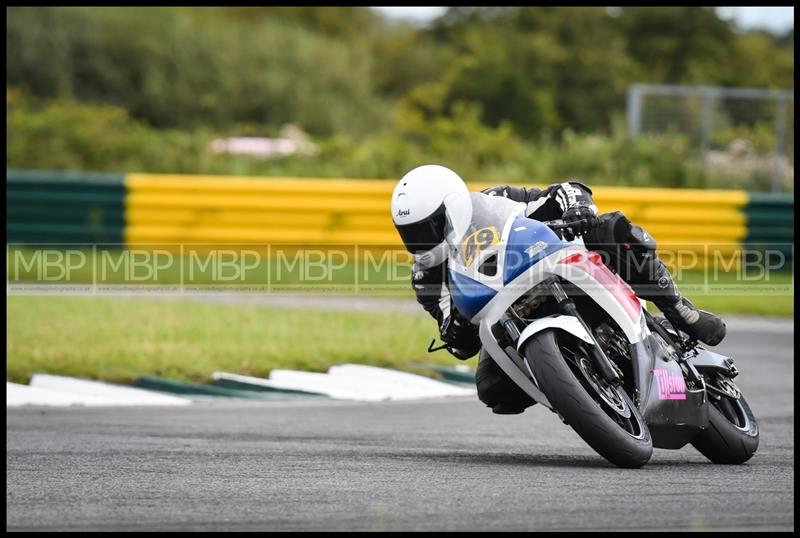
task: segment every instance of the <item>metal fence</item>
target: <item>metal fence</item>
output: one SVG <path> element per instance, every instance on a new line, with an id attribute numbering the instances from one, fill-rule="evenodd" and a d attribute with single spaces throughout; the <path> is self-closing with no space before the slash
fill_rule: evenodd
<path id="1" fill-rule="evenodd" d="M 794 91 L 700 86 L 634 84 L 628 88 L 627 118 L 630 135 L 634 137 L 651 134 L 674 134 L 686 137 L 691 148 L 696 149 L 705 173 L 710 179 L 710 187 L 733 187 L 751 190 L 794 191 Z"/>

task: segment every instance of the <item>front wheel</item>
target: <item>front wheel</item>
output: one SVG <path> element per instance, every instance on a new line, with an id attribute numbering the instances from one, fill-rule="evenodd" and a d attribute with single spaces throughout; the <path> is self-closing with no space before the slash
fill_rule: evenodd
<path id="1" fill-rule="evenodd" d="M 615 465 L 626 468 L 639 468 L 649 461 L 653 451 L 652 440 L 648 429 L 637 408 L 621 388 L 608 385 L 596 372 L 583 345 L 570 335 L 557 330 L 548 330 L 537 334 L 525 344 L 524 353 L 539 385 L 553 407 L 563 418 L 596 452 Z"/>
<path id="2" fill-rule="evenodd" d="M 692 445 L 711 461 L 715 463 L 726 464 L 741 464 L 750 459 L 757 450 L 759 443 L 759 434 L 757 422 L 747 402 L 737 388 L 738 397 L 713 392 L 709 392 L 709 426 L 692 441 Z"/>

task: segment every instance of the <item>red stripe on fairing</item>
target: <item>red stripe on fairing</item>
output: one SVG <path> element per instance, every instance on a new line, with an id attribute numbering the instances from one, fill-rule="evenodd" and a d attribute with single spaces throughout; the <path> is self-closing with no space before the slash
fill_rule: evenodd
<path id="1" fill-rule="evenodd" d="M 628 315 L 634 322 L 638 322 L 641 314 L 641 304 L 633 290 L 620 278 L 603 264 L 600 255 L 595 252 L 578 252 L 559 260 L 559 263 L 575 265 L 588 274 L 614 296 L 623 307 Z"/>

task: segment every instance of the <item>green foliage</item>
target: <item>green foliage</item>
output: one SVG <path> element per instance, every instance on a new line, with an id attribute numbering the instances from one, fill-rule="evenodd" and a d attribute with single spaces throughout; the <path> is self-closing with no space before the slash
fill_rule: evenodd
<path id="1" fill-rule="evenodd" d="M 199 140 L 202 136 L 175 130 L 156 130 L 139 121 L 132 119 L 124 109 L 108 105 L 90 105 L 66 99 L 51 100 L 41 103 L 31 99 L 21 92 L 7 90 L 7 166 L 14 168 L 114 171 L 136 170 L 151 171 L 161 163 L 177 172 L 203 165 L 193 159 L 201 153 Z"/>
<path id="2" fill-rule="evenodd" d="M 241 29 L 234 19 L 209 17 L 202 9 L 153 8 L 135 9 L 105 8 L 11 8 L 8 14 L 7 37 L 7 81 L 42 97 L 73 96 L 81 100 L 119 105 L 136 117 L 160 127 L 221 126 L 249 122 L 276 126 L 291 120 L 314 134 L 328 135 L 347 125 L 347 132 L 364 132 L 381 127 L 382 102 L 372 91 L 370 56 L 362 49 L 291 23 L 262 17 Z"/>
<path id="3" fill-rule="evenodd" d="M 733 52 L 737 60 L 731 63 L 731 70 L 729 78 L 720 82 L 725 85 L 747 85 L 753 87 L 764 87 L 778 89 L 794 88 L 794 59 L 793 32 L 789 33 L 790 37 L 784 45 L 778 45 L 780 40 L 771 35 L 760 32 L 751 32 L 738 37 L 735 43 L 735 48 Z"/>
<path id="4" fill-rule="evenodd" d="M 189 128 L 208 125 L 218 128 L 249 122 L 275 127 L 290 120 L 314 135 L 373 133 L 388 124 L 392 101 L 427 83 L 444 82 L 447 114 L 458 100 L 479 103 L 482 121 L 494 127 L 508 121 L 519 134 L 532 138 L 549 129 L 556 137 L 564 127 L 580 131 L 609 130 L 612 116 L 623 111 L 626 87 L 635 81 L 785 87 L 793 85 L 793 33 L 781 40 L 761 33 L 737 34 L 731 24 L 716 17 L 712 9 L 695 7 L 623 8 L 618 15 L 606 8 L 451 8 L 429 31 L 389 23 L 374 11 L 361 7 L 167 8 L 14 8 L 7 9 L 7 83 L 42 97 L 73 96 L 81 100 L 116 105 L 155 126 Z"/>
<path id="5" fill-rule="evenodd" d="M 680 83 L 784 88 L 793 87 L 793 31 L 782 38 L 759 32 L 741 32 L 707 8 L 685 7 L 633 8 L 511 7 L 450 9 L 428 29 L 389 22 L 375 11 L 362 7 L 120 8 L 8 8 L 7 12 L 7 89 L 8 167 L 334 177 L 395 177 L 423 162 L 437 162 L 453 167 L 469 179 L 547 182 L 580 175 L 595 183 L 684 186 L 726 186 L 724 173 L 699 169 L 698 140 L 676 133 L 630 141 L 622 124 L 627 86 L 635 82 Z M 313 137 L 320 154 L 267 160 L 210 153 L 208 144 L 218 136 L 274 136 L 285 123 L 297 125 Z M 748 139 L 762 156 L 771 135 L 755 121 L 769 105 L 750 103 L 719 112 L 713 149 L 721 149 L 735 139 Z M 659 110 L 679 125 L 688 125 L 698 118 L 701 110 L 672 103 Z M 747 185 L 745 175 L 728 185 Z"/>
<path id="6" fill-rule="evenodd" d="M 742 141 L 741 150 L 763 155 L 769 154 L 775 147 L 775 132 L 774 125 L 763 122 L 751 127 L 744 125 L 730 126 L 724 129 L 716 130 L 711 141 L 713 147 L 723 148 L 727 148 L 736 141 Z"/>
<path id="7" fill-rule="evenodd" d="M 450 73 L 451 100 L 475 100 L 484 107 L 484 121 L 492 125 L 509 120 L 518 132 L 529 136 L 545 130 L 557 132 L 566 127 L 581 130 L 597 129 L 608 125 L 613 112 L 623 106 L 626 88 L 634 67 L 624 50 L 625 44 L 624 36 L 611 24 L 605 10 L 598 8 L 541 8 L 535 9 L 499 8 L 487 18 L 479 18 L 477 23 L 468 13 L 462 21 L 438 27 L 435 32 L 439 37 L 455 43 L 461 49 L 463 61 L 454 65 Z"/>
<path id="8" fill-rule="evenodd" d="M 627 51 L 642 66 L 646 66 L 646 82 L 697 84 L 711 84 L 729 77 L 729 71 L 738 59 L 731 55 L 735 48 L 736 38 L 733 27 L 725 21 L 718 18 L 712 8 L 696 7 L 633 7 L 623 8 L 617 22 L 627 37 Z"/>
<path id="9" fill-rule="evenodd" d="M 455 52 L 449 46 L 436 43 L 426 35 L 421 34 L 415 29 L 406 25 L 401 25 L 390 31 L 378 34 L 368 41 L 375 59 L 373 63 L 373 79 L 375 83 L 375 91 L 389 98 L 399 98 L 413 89 L 440 80 L 443 68 L 455 60 Z"/>
<path id="10" fill-rule="evenodd" d="M 468 180 L 480 181 L 545 183 L 580 176 L 592 182 L 620 185 L 705 186 L 694 146 L 682 135 L 629 139 L 621 119 L 616 120 L 611 135 L 580 134 L 567 129 L 560 141 L 545 137 L 534 143 L 515 135 L 509 123 L 493 128 L 480 122 L 481 110 L 477 104 L 462 101 L 454 103 L 451 114 L 434 113 L 441 109 L 435 86 L 426 91 L 414 93 L 396 109 L 391 128 L 360 140 L 342 134 L 319 140 L 320 152 L 314 156 L 294 156 L 265 160 L 253 157 L 214 154 L 209 147 L 216 134 L 206 128 L 190 132 L 171 129 L 156 129 L 130 117 L 122 108 L 103 105 L 90 105 L 67 99 L 38 101 L 17 90 L 7 90 L 8 134 L 7 167 L 21 169 L 55 169 L 138 172 L 373 178 L 394 178 L 425 161 L 452 167 Z M 245 130 L 252 135 L 270 135 L 251 126 Z"/>

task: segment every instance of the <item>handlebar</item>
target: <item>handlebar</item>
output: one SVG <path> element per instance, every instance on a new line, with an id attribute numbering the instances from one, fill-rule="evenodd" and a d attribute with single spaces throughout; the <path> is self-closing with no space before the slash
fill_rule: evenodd
<path id="1" fill-rule="evenodd" d="M 562 219 L 555 219 L 557 220 L 543 221 L 541 222 L 550 228 L 558 230 L 567 228 L 571 225 L 565 223 Z"/>
<path id="2" fill-rule="evenodd" d="M 557 220 L 546 221 L 542 221 L 542 223 L 549 227 L 552 230 L 557 231 L 570 230 L 570 234 L 571 233 L 575 235 L 573 231 L 569 229 L 576 223 L 567 223 L 562 219 L 555 219 Z M 595 220 L 594 225 L 598 224 Z"/>

